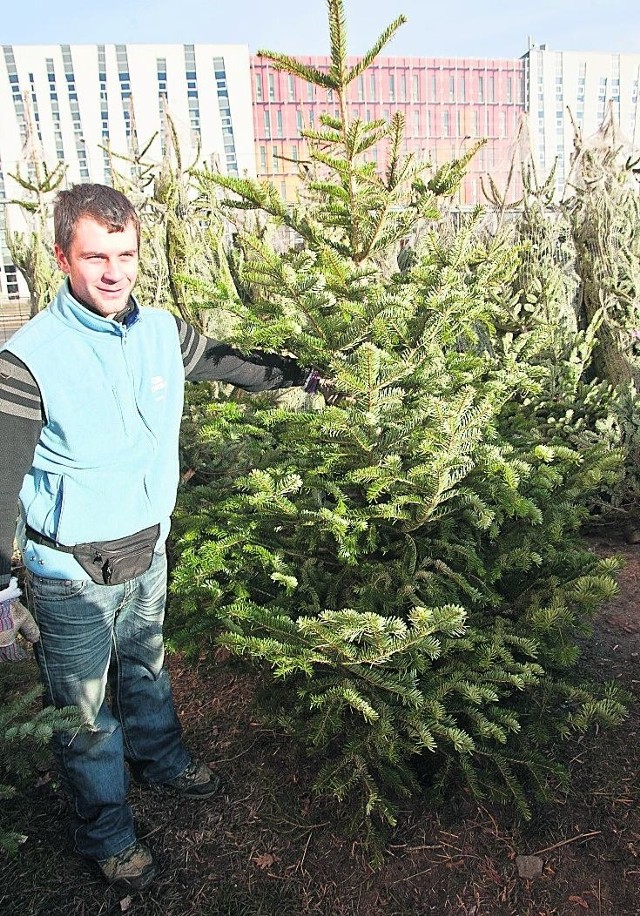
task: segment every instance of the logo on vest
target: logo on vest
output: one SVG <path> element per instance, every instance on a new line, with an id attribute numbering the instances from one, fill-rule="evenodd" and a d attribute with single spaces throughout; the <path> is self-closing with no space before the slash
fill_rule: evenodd
<path id="1" fill-rule="evenodd" d="M 162 376 L 153 376 L 151 379 L 151 391 L 156 401 L 160 401 L 164 399 L 165 395 L 166 383 Z"/>

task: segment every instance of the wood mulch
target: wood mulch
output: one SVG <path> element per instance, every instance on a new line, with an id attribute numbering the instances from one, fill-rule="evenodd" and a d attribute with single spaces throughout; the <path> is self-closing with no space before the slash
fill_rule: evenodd
<path id="1" fill-rule="evenodd" d="M 576 741 L 568 750 L 573 780 L 570 794 L 535 810 L 532 821 L 523 823 L 510 809 L 476 803 L 463 791 L 435 812 L 415 802 L 402 811 L 382 865 L 375 869 L 332 810 L 312 794 L 313 768 L 291 743 L 259 724 L 252 715 L 253 679 L 220 657 L 218 666 L 191 666 L 176 654 L 169 659 L 176 701 L 190 747 L 224 775 L 223 795 L 205 802 L 183 801 L 131 787 L 131 799 L 141 832 L 160 859 L 159 877 L 144 895 L 127 896 L 107 887 L 90 865 L 73 855 L 65 831 L 66 803 L 50 768 L 42 769 L 27 793 L 3 803 L 2 822 L 27 836 L 16 858 L 0 853 L 0 912 L 5 916 L 94 916 L 121 913 L 164 916 L 446 916 L 638 916 L 640 912 L 639 709 L 634 705 L 627 721 L 618 729 Z M 602 680 L 617 679 L 638 697 L 640 644 L 640 547 L 600 537 L 594 548 L 625 557 L 626 565 L 619 575 L 620 594 L 600 612 L 583 660 Z M 530 864 L 536 877 L 523 876 Z"/>

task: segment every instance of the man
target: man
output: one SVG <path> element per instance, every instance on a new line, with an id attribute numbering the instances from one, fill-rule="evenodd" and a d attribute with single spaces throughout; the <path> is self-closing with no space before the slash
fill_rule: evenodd
<path id="1" fill-rule="evenodd" d="M 312 376 L 292 359 L 266 354 L 243 355 L 226 345 L 203 336 L 168 312 L 140 307 L 132 294 L 138 270 L 140 227 L 136 211 L 124 195 L 106 186 L 85 183 L 59 193 L 54 206 L 55 257 L 66 278 L 52 303 L 0 348 L 0 614 L 13 634 L 25 622 L 16 615 L 10 572 L 17 503 L 19 507 L 18 537 L 27 574 L 28 603 L 41 633 L 35 648 L 47 704 L 78 706 L 86 726 L 74 733 L 61 733 L 54 741 L 54 751 L 73 804 L 74 838 L 77 851 L 96 862 L 105 879 L 141 891 L 153 880 L 157 867 L 149 849 L 137 840 L 127 799 L 127 769 L 137 781 L 191 798 L 207 798 L 219 790 L 220 778 L 202 763 L 194 761 L 182 741 L 164 661 L 162 629 L 166 595 L 166 542 L 178 481 L 178 439 L 185 380 L 221 380 L 254 391 L 306 384 Z M 37 630 L 27 621 L 27 637 L 37 640 Z"/>

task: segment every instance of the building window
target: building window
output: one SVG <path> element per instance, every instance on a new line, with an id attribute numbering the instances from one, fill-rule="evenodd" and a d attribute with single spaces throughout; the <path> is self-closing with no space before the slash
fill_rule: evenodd
<path id="1" fill-rule="evenodd" d="M 288 95 L 289 101 L 295 101 L 295 80 L 294 76 L 290 74 L 288 77 Z"/>
<path id="2" fill-rule="evenodd" d="M 260 102 L 263 100 L 262 81 L 262 74 L 258 71 L 255 75 L 255 90 L 256 100 Z"/>
<path id="3" fill-rule="evenodd" d="M 450 137 L 450 116 L 449 111 L 445 110 L 442 116 L 442 131 L 443 137 Z"/>
<path id="4" fill-rule="evenodd" d="M 69 45 L 63 45 L 62 49 L 65 74 L 75 142 L 80 178 L 87 181 L 89 177 L 86 149 L 78 103 L 71 51 Z M 127 136 L 130 137 L 129 127 L 130 123 L 127 119 L 131 112 L 131 103 L 129 87 L 129 75 L 126 63 L 126 48 L 124 54 L 124 65 L 119 57 L 118 65 L 121 87 L 124 80 L 127 92 L 122 90 L 121 95 L 124 106 L 126 98 L 127 109 L 124 113 L 127 130 Z M 124 46 L 118 46 L 120 53 Z"/>
<path id="5" fill-rule="evenodd" d="M 420 90 L 419 92 L 420 83 L 419 74 L 414 74 L 412 78 L 412 101 L 416 102 L 420 101 Z"/>
<path id="6" fill-rule="evenodd" d="M 461 102 L 466 102 L 466 78 L 464 73 L 460 75 L 459 82 L 459 94 Z"/>
<path id="7" fill-rule="evenodd" d="M 195 56 L 195 45 L 184 45 L 185 67 L 185 74 L 187 82 L 187 98 L 190 121 L 192 139 L 195 147 L 199 144 L 200 138 L 200 115 L 197 84 L 197 80 Z M 217 72 L 215 75 L 218 88 L 218 97 L 220 97 L 220 78 Z M 222 81 L 226 87 L 226 76 L 223 72 Z"/>
<path id="8" fill-rule="evenodd" d="M 268 73 L 268 82 L 269 100 L 274 102 L 275 98 L 275 79 L 273 73 Z"/>
<path id="9" fill-rule="evenodd" d="M 237 158 L 229 98 L 227 83 L 226 70 L 224 58 L 213 58 L 214 73 L 218 98 L 218 104 L 224 144 L 226 170 L 231 175 L 238 175 L 238 169 Z"/>
<path id="10" fill-rule="evenodd" d="M 478 79 L 478 103 L 484 103 L 484 77 L 480 76 Z"/>
<path id="11" fill-rule="evenodd" d="M 395 102 L 395 75 L 390 73 L 389 76 L 389 102 Z"/>
<path id="12" fill-rule="evenodd" d="M 506 100 L 508 104 L 511 104 L 513 100 L 513 91 L 512 89 L 513 81 L 511 77 L 508 76 L 506 86 Z"/>
<path id="13" fill-rule="evenodd" d="M 16 267 L 11 264 L 5 264 L 5 273 L 7 285 L 7 293 L 10 300 L 14 300 L 19 298 L 19 290 Z"/>
<path id="14" fill-rule="evenodd" d="M 280 160 L 277 146 L 273 146 L 272 151 L 273 173 L 280 173 Z"/>
<path id="15" fill-rule="evenodd" d="M 431 88 L 431 101 L 437 101 L 437 82 L 436 75 L 437 74 L 433 73 L 430 78 Z"/>
<path id="16" fill-rule="evenodd" d="M 455 102 L 455 76 L 450 74 L 449 79 L 449 102 Z"/>
<path id="17" fill-rule="evenodd" d="M 488 103 L 495 103 L 495 79 L 493 75 L 488 77 Z"/>
<path id="18" fill-rule="evenodd" d="M 283 125 L 282 112 L 280 108 L 276 112 L 276 132 L 278 137 L 283 137 Z"/>
<path id="19" fill-rule="evenodd" d="M 358 78 L 358 100 L 362 102 L 364 99 L 364 76 L 360 75 Z"/>
<path id="20" fill-rule="evenodd" d="M 370 100 L 376 102 L 376 78 L 375 73 L 372 73 L 370 77 Z"/>
<path id="21" fill-rule="evenodd" d="M 267 157 L 266 146 L 262 145 L 260 147 L 260 169 L 262 173 L 266 173 L 267 169 Z"/>
<path id="22" fill-rule="evenodd" d="M 263 114 L 264 122 L 264 135 L 268 140 L 271 136 L 271 131 L 270 112 L 266 109 Z"/>

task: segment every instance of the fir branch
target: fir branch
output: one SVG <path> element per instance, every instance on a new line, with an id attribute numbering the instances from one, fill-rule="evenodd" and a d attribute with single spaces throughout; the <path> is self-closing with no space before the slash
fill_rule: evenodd
<path id="1" fill-rule="evenodd" d="M 395 33 L 401 26 L 407 22 L 406 16 L 400 15 L 383 31 L 372 47 L 361 59 L 357 64 L 353 66 L 347 75 L 346 79 L 346 83 L 350 83 L 369 68 L 382 49 L 391 39 Z"/>
<path id="2" fill-rule="evenodd" d="M 295 58 L 288 55 L 266 50 L 258 50 L 256 55 L 269 61 L 276 70 L 284 71 L 308 82 L 326 89 L 337 90 L 340 84 L 336 80 L 332 72 L 326 73 L 314 67 L 304 64 Z"/>

